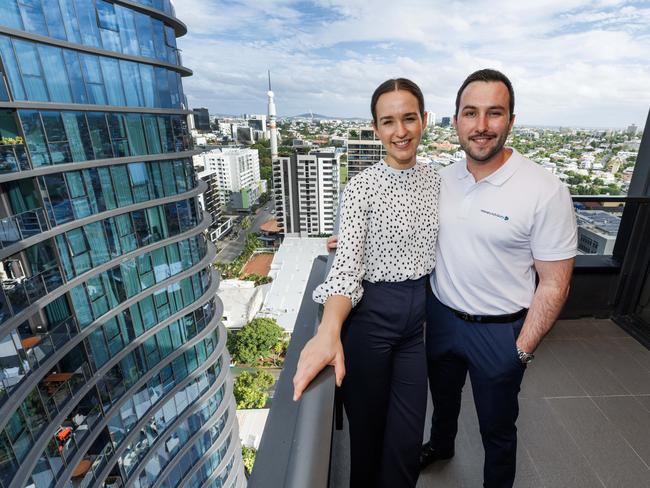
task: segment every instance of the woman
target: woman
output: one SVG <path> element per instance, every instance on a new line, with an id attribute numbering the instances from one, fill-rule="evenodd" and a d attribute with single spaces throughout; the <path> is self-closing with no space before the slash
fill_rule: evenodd
<path id="1" fill-rule="evenodd" d="M 325 282 L 314 290 L 314 300 L 324 304 L 324 313 L 316 335 L 306 344 L 301 354 L 294 380 L 294 399 L 298 399 L 313 377 L 328 363 L 335 366 L 337 385 L 342 386 L 343 400 L 349 422 L 351 449 L 351 487 L 415 487 L 418 475 L 418 460 L 423 433 L 426 408 L 426 364 L 423 340 L 423 324 L 425 317 L 425 282 L 434 265 L 437 230 L 437 203 L 441 178 L 432 168 L 416 162 L 416 153 L 426 122 L 423 96 L 418 86 L 405 78 L 386 80 L 375 91 L 371 100 L 372 124 L 386 151 L 386 158 L 352 178 L 345 190 L 340 216 L 338 247 L 332 267 Z"/>

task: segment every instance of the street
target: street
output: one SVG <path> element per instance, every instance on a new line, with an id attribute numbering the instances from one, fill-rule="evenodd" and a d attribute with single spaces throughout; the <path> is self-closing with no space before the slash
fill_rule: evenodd
<path id="1" fill-rule="evenodd" d="M 269 220 L 273 217 L 270 212 L 273 208 L 273 201 L 271 200 L 257 210 L 256 214 L 250 215 L 251 221 L 251 225 L 247 230 L 242 230 L 239 223 L 234 224 L 232 230 L 225 239 L 219 241 L 219 246 L 220 250 L 216 257 L 216 261 L 221 262 L 231 262 L 238 257 L 244 248 L 246 237 L 250 232 L 259 232 L 260 225 Z"/>

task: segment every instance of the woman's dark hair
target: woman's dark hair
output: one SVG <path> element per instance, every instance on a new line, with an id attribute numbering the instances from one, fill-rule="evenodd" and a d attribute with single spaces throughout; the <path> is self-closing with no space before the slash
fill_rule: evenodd
<path id="1" fill-rule="evenodd" d="M 374 92 L 371 99 L 371 111 L 374 124 L 377 122 L 376 107 L 377 102 L 380 96 L 391 91 L 404 90 L 409 92 L 415 96 L 418 101 L 420 115 L 424 118 L 424 98 L 421 90 L 415 83 L 408 79 L 404 78 L 388 79 L 378 86 Z"/>
<path id="2" fill-rule="evenodd" d="M 493 69 L 481 69 L 469 75 L 462 84 L 457 93 L 455 104 L 455 116 L 458 116 L 460 105 L 460 99 L 464 90 L 470 83 L 478 81 L 487 82 L 502 82 L 507 88 L 509 95 L 509 110 L 511 120 L 514 113 L 515 97 L 513 87 L 509 79 L 502 73 Z"/>

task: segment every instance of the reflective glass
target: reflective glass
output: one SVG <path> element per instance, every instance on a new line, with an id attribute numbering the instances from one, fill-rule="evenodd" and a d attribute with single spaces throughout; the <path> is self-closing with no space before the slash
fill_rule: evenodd
<path id="1" fill-rule="evenodd" d="M 24 27 L 27 32 L 38 34 L 42 34 L 48 32 L 41 4 L 40 2 L 27 0 L 20 3 L 19 5 Z"/>
<path id="2" fill-rule="evenodd" d="M 83 113 L 73 112 L 61 112 L 63 122 L 69 143 L 71 153 L 73 161 L 79 161 L 92 160 L 94 157 L 91 140 L 86 119 Z"/>
<path id="3" fill-rule="evenodd" d="M 62 40 L 67 40 L 67 38 L 59 5 L 59 0 L 42 0 L 44 13 L 50 36 Z"/>
<path id="4" fill-rule="evenodd" d="M 112 58 L 100 57 L 101 66 L 104 77 L 106 89 L 108 96 L 108 104 L 116 106 L 123 106 L 126 104 L 125 97 L 122 85 L 122 79 L 120 75 L 118 60 Z"/>
<path id="5" fill-rule="evenodd" d="M 10 86 L 14 99 L 19 100 L 25 100 L 25 93 L 13 46 L 9 38 L 5 36 L 0 36 L 0 52 L 6 72 L 8 76 Z"/>
<path id="6" fill-rule="evenodd" d="M 64 103 L 69 103 L 73 102 L 70 90 L 70 85 L 65 66 L 61 49 L 50 46 L 43 45 L 39 45 L 38 50 L 43 65 L 48 67 L 48 73 L 45 79 L 51 100 Z"/>
<path id="7" fill-rule="evenodd" d="M 90 112 L 86 114 L 92 143 L 96 159 L 112 158 L 113 156 L 112 147 L 109 136 L 109 132 L 105 115 L 104 113 L 96 112 Z"/>
<path id="8" fill-rule="evenodd" d="M 107 100 L 103 77 L 98 56 L 86 54 L 78 54 L 81 62 L 83 76 L 85 80 L 89 98 L 89 103 L 94 104 L 107 105 Z"/>
<path id="9" fill-rule="evenodd" d="M 67 35 L 68 41 L 75 43 L 80 43 L 80 38 L 79 26 L 74 5 L 74 0 L 59 0 L 60 5 L 63 18 L 63 22 Z"/>
<path id="10" fill-rule="evenodd" d="M 83 44 L 97 47 L 101 47 L 97 22 L 97 15 L 92 1 L 84 0 L 76 0 L 75 5 L 80 28 L 82 42 Z"/>
<path id="11" fill-rule="evenodd" d="M 71 50 L 63 49 L 62 52 L 67 69 L 68 77 L 73 98 L 74 103 L 91 103 L 87 93 L 86 88 L 81 72 L 81 67 L 77 53 Z"/>
<path id="12" fill-rule="evenodd" d="M 15 46 L 19 64 L 26 93 L 29 100 L 46 101 L 50 100 L 43 77 L 43 72 L 35 43 L 14 39 L 13 42 Z"/>

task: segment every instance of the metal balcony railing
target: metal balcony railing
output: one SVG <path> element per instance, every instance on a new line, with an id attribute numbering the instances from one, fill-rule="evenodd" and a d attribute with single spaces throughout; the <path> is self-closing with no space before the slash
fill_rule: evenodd
<path id="1" fill-rule="evenodd" d="M 43 208 L 36 209 L 27 211 L 0 219 L 0 248 L 5 247 L 30 237 L 37 235 L 50 229 L 49 223 Z"/>
<path id="2" fill-rule="evenodd" d="M 63 276 L 60 267 L 55 266 L 40 273 L 27 278 L 6 280 L 2 280 L 2 288 L 0 291 L 0 324 L 10 317 L 19 313 L 32 304 L 57 288 L 63 284 Z"/>

